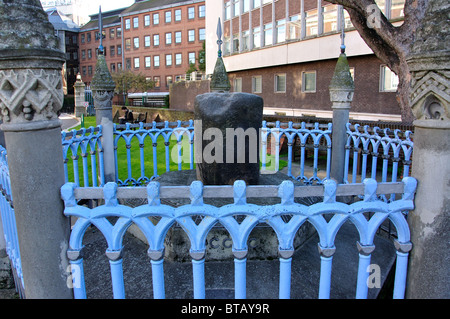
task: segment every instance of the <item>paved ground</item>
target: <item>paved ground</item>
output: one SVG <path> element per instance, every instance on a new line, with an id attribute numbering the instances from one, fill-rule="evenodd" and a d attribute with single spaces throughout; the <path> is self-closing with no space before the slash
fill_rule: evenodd
<path id="1" fill-rule="evenodd" d="M 357 232 L 352 224 L 346 223 L 339 232 L 336 239 L 336 252 L 333 259 L 331 298 L 342 299 L 355 298 L 358 257 L 356 245 L 358 237 Z M 152 298 L 151 266 L 146 253 L 149 246 L 128 233 L 124 240 L 124 260 L 123 264 L 126 298 L 133 299 L 148 299 Z M 88 298 L 100 298 L 105 299 L 112 298 L 112 292 L 109 268 L 109 263 L 105 255 L 106 243 L 97 229 L 89 229 L 85 236 L 86 256 L 84 260 L 84 266 Z M 317 248 L 318 238 L 315 234 L 301 247 L 294 254 L 292 264 L 292 275 L 291 298 L 298 299 L 304 299 L 317 298 L 318 292 L 320 269 L 320 260 Z M 256 299 L 269 299 L 278 298 L 279 260 L 247 260 L 247 298 Z M 225 261 L 211 261 L 206 260 L 205 267 L 206 298 L 234 299 L 234 267 L 233 260 Z M 190 262 L 174 262 L 164 261 L 166 298 L 171 299 L 184 298 L 192 298 L 192 266 Z M 395 251 L 390 240 L 378 236 L 375 241 L 376 248 L 372 256 L 372 263 L 380 265 L 383 283 L 390 268 L 394 264 Z M 369 298 L 376 298 L 381 289 L 369 289 Z"/>
<path id="2" fill-rule="evenodd" d="M 80 124 L 80 119 L 75 117 L 73 114 L 62 113 L 59 117 L 62 123 L 62 130 L 67 130 Z"/>

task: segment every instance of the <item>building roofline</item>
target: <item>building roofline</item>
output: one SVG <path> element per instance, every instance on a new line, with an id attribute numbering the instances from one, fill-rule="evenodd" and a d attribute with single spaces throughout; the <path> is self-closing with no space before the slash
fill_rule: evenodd
<path id="1" fill-rule="evenodd" d="M 153 7 L 146 8 L 138 10 L 133 11 L 123 12 L 118 16 L 123 17 L 154 11 L 165 9 L 172 8 L 185 5 L 199 3 L 207 1 L 205 0 L 189 0 L 187 1 L 181 1 L 165 5 Z M 128 8 L 123 11 L 125 11 L 133 7 L 135 5 L 133 5 Z"/>

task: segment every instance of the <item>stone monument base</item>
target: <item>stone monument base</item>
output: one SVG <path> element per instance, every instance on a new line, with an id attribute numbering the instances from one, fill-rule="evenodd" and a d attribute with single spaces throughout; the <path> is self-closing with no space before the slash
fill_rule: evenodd
<path id="1" fill-rule="evenodd" d="M 248 252 L 247 259 L 270 260 L 278 257 L 278 242 L 276 234 L 270 226 L 264 223 L 259 223 L 252 231 L 249 236 L 248 244 Z M 233 260 L 232 247 L 232 239 L 228 232 L 219 222 L 208 234 L 206 240 L 206 260 Z M 165 239 L 165 256 L 166 260 L 175 261 L 191 261 L 191 257 L 189 254 L 190 242 L 188 237 L 180 226 L 176 225 L 169 230 Z M 154 180 L 164 186 L 189 185 L 197 179 L 195 170 L 187 170 L 183 171 L 174 171 L 165 173 Z M 294 180 L 285 174 L 278 172 L 274 174 L 261 174 L 259 180 L 259 185 L 279 185 L 285 180 L 290 180 L 297 185 L 301 185 L 301 183 Z M 298 231 L 294 240 L 294 248 L 296 249 L 315 233 L 315 229 L 310 223 L 305 222 Z M 280 199 L 276 197 L 274 198 L 248 198 L 246 202 L 259 205 L 271 205 L 280 203 Z M 204 203 L 219 207 L 233 203 L 233 198 L 205 198 Z M 183 198 L 178 199 L 161 199 L 161 203 L 175 207 L 191 203 L 189 199 Z M 137 226 L 132 224 L 129 229 L 129 233 L 147 243 L 145 237 Z M 321 201 L 321 198 L 300 198 L 295 201 L 302 204 L 309 205 Z M 122 203 L 132 206 L 137 204 L 130 201 Z M 137 205 L 145 204 L 141 202 Z"/>

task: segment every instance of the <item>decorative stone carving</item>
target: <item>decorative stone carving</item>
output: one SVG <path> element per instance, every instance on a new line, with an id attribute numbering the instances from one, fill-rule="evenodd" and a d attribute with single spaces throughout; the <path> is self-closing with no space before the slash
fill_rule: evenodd
<path id="1" fill-rule="evenodd" d="M 440 72 L 434 71 L 425 72 L 425 71 L 412 72 L 413 76 L 411 83 L 411 88 L 410 99 L 413 112 L 417 119 L 425 119 L 450 120 L 450 110 L 444 106 L 450 104 L 450 95 L 449 78 L 450 72 L 442 69 Z"/>
<path id="2" fill-rule="evenodd" d="M 427 11 L 421 25 L 416 32 L 415 40 L 411 48 L 411 52 L 407 59 L 407 62 L 412 76 L 409 99 L 412 110 L 417 120 L 415 125 L 440 126 L 445 126 L 450 129 L 450 86 L 449 82 L 450 72 L 450 64 L 449 66 L 450 52 L 448 49 L 448 42 L 450 38 L 448 30 L 448 16 L 450 12 L 450 7 L 447 0 L 435 0 L 428 4 Z"/>
<path id="3" fill-rule="evenodd" d="M 30 121 L 49 120 L 57 119 L 57 113 L 62 107 L 63 102 L 62 79 L 61 73 L 57 70 L 35 69 L 15 69 L 6 71 L 0 70 L 0 101 L 1 117 L 4 123 L 21 123 Z"/>
<path id="4" fill-rule="evenodd" d="M 95 103 L 95 107 L 96 109 L 103 108 L 111 108 L 112 106 L 112 99 L 114 95 L 114 91 L 97 90 L 93 92 L 93 98 Z"/>

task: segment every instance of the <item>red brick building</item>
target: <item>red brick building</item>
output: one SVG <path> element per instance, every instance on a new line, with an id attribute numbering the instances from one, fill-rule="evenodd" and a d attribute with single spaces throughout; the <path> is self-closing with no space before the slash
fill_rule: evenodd
<path id="1" fill-rule="evenodd" d="M 168 91 L 169 85 L 177 76 L 184 75 L 188 69 L 191 62 L 196 64 L 205 38 L 205 1 L 193 0 L 188 1 L 178 0 L 151 0 L 149 1 L 137 1 L 128 8 L 102 13 L 103 19 L 104 38 L 103 43 L 106 55 L 106 60 L 112 73 L 122 69 L 128 70 L 145 75 L 150 80 L 155 81 L 156 85 L 153 91 Z M 95 71 L 96 53 L 100 42 L 95 38 L 98 31 L 98 15 L 93 15 L 90 22 L 80 29 L 80 69 L 83 81 L 89 84 Z"/>

